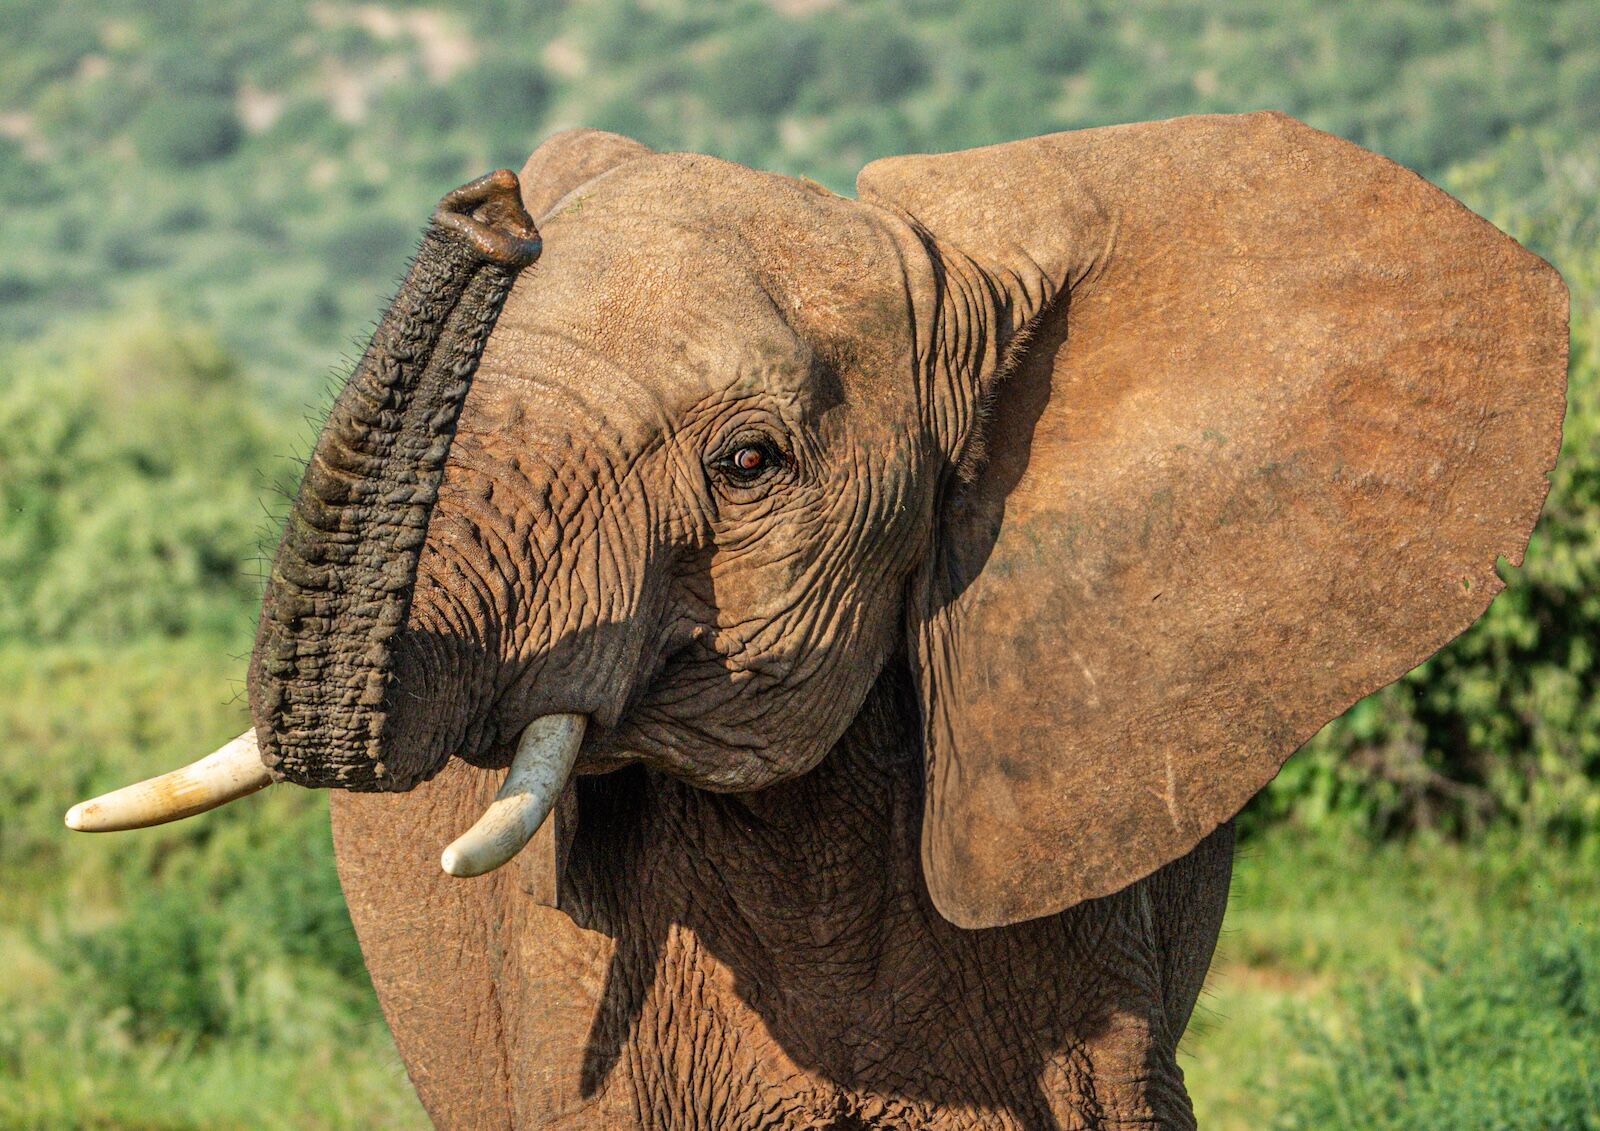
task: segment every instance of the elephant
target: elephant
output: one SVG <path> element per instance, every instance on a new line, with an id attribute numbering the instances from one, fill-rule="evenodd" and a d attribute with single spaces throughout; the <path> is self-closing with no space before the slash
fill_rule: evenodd
<path id="1" fill-rule="evenodd" d="M 1566 290 L 1550 266 L 1412 172 L 1282 114 L 1267 112 L 1104 127 L 866 165 L 851 199 L 809 182 L 580 128 L 548 137 L 517 175 L 503 169 L 444 197 L 395 298 L 317 438 L 268 580 L 247 682 L 252 730 L 202 762 L 74 808 L 73 828 L 126 828 L 189 815 L 279 781 L 329 789 L 339 875 L 381 1005 L 427 1112 L 446 1128 L 1186 1128 L 1195 1122 L 1175 1053 L 1205 979 L 1228 896 L 1236 813 L 1321 726 L 1467 629 L 1502 587 L 1496 562 L 1520 563 L 1559 447 L 1566 374 Z"/>

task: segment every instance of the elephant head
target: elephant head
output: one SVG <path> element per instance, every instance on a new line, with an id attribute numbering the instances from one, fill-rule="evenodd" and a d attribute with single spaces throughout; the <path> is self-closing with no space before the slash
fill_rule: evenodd
<path id="1" fill-rule="evenodd" d="M 1186 852 L 1239 809 L 1319 727 L 1462 632 L 1500 589 L 1498 558 L 1517 564 L 1546 492 L 1564 408 L 1566 292 L 1550 267 L 1418 177 L 1375 155 L 1274 113 L 1092 129 L 952 154 L 881 159 L 862 170 L 855 201 L 806 182 L 583 130 L 555 136 L 526 164 L 446 197 L 404 285 L 318 440 L 272 570 L 249 674 L 253 732 L 206 763 L 73 811 L 79 827 L 125 826 L 185 814 L 274 780 L 366 791 L 410 789 L 456 758 L 486 768 L 517 764 L 486 820 L 445 861 L 461 874 L 493 867 L 527 841 L 568 777 L 641 762 L 713 791 L 751 791 L 808 771 L 830 752 L 887 665 L 904 665 L 919 691 L 927 784 L 921 852 L 928 893 L 949 921 L 972 928 L 1022 921 L 1118 890 Z"/>

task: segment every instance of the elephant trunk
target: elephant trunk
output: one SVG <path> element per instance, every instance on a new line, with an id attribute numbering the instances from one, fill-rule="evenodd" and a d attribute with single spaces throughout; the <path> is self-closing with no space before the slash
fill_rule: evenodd
<path id="1" fill-rule="evenodd" d="M 283 779 L 307 786 L 371 791 L 408 789 L 443 764 L 442 734 L 419 726 L 416 707 L 430 698 L 429 677 L 461 676 L 462 656 L 450 654 L 445 637 L 408 624 L 419 586 L 439 600 L 439 578 L 419 582 L 419 566 L 460 412 L 486 342 L 515 278 L 540 252 L 539 234 L 521 202 L 516 175 L 502 169 L 456 191 L 441 200 L 403 284 L 330 412 L 294 500 L 266 590 L 248 677 L 253 728 L 213 754 L 187 766 L 76 805 L 66 815 L 67 826 L 82 831 L 110 831 L 164 823 L 227 803 Z M 523 726 L 500 793 L 477 823 L 444 850 L 440 864 L 449 874 L 472 877 L 501 866 L 523 847 L 547 816 L 575 763 L 588 720 L 581 714 L 546 714 Z"/>
<path id="2" fill-rule="evenodd" d="M 516 175 L 501 169 L 443 198 L 398 294 L 385 314 L 355 371 L 337 398 L 311 456 L 282 536 L 266 591 L 249 671 L 249 702 L 263 763 L 279 778 L 310 786 L 372 791 L 407 789 L 443 761 L 393 755 L 398 748 L 388 733 L 396 704 L 396 642 L 408 619 L 421 553 L 462 405 L 486 341 L 518 271 L 538 257 L 538 232 L 521 203 Z"/>

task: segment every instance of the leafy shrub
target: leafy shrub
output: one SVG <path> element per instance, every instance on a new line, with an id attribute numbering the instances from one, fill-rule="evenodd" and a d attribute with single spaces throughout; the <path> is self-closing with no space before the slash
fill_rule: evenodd
<path id="1" fill-rule="evenodd" d="M 190 759 L 247 725 L 239 693 L 246 633 L 226 641 L 160 641 L 109 650 L 79 643 L 66 648 L 0 648 L 0 795 L 8 799 L 0 833 L 0 879 L 8 898 L 0 913 L 0 961 L 12 972 L 0 984 L 0 1016 L 8 1012 L 12 984 L 21 1002 L 51 996 L 26 992 L 4 950 L 21 938 L 49 962 L 46 984 L 134 1044 L 164 1046 L 226 1042 L 296 1048 L 316 1034 L 341 1034 L 376 1021 L 375 1007 L 334 871 L 325 793 L 277 789 L 203 818 L 111 839 L 65 835 L 59 816 L 70 802 Z M 0 1094 L 7 1090 L 0 1064 Z"/>
<path id="2" fill-rule="evenodd" d="M 329 261 L 341 263 L 345 269 L 368 277 L 388 274 L 398 279 L 403 273 L 407 254 L 413 250 L 422 224 L 408 224 L 384 215 L 359 212 L 350 216 L 329 235 L 323 244 L 322 253 Z"/>
<path id="3" fill-rule="evenodd" d="M 20 144 L 11 138 L 0 136 L 0 198 L 17 199 L 38 191 L 46 174 L 45 168 L 27 159 Z"/>
<path id="4" fill-rule="evenodd" d="M 517 165 L 542 135 L 569 124 L 618 128 L 662 149 L 700 149 L 848 190 L 860 161 L 891 152 L 938 151 L 1063 129 L 1196 112 L 1278 107 L 1395 157 L 1431 177 L 1515 139 L 1513 125 L 1554 133 L 1557 152 L 1591 151 L 1600 125 L 1600 70 L 1593 0 L 1551 0 L 1543 5 L 1390 3 L 1376 7 L 1289 2 L 1265 6 L 1138 0 L 1118 5 L 1039 5 L 1020 0 L 870 0 L 849 4 L 592 0 L 567 5 L 492 3 L 459 10 L 448 22 L 472 54 L 447 80 L 419 65 L 414 36 L 379 33 L 343 6 L 257 0 L 97 0 L 73 6 L 17 0 L 0 81 L 8 139 L 47 159 L 51 182 L 6 195 L 7 301 L 0 304 L 0 334 L 15 339 L 124 298 L 129 278 L 149 277 L 167 294 L 194 295 L 252 367 L 304 398 L 327 360 L 327 344 L 360 335 L 406 245 L 374 272 L 370 255 L 345 260 L 318 239 L 358 216 L 388 216 L 413 236 L 442 190 L 496 164 Z M 243 226 L 270 215 L 343 301 L 337 329 L 302 322 L 264 259 L 247 260 L 233 242 Z M 104 230 L 149 233 L 151 213 L 193 199 L 207 202 L 206 222 L 163 233 L 154 248 L 103 237 Z M 245 141 L 234 102 L 242 90 L 277 107 L 271 124 Z M 1526 189 L 1546 176 L 1538 156 L 1500 170 Z M 350 187 L 367 178 L 382 184 L 380 199 L 359 199 Z M 33 172 L 0 154 L 0 183 Z M 61 234 L 82 244 L 61 263 Z M 849 120 L 883 114 L 871 130 Z"/>
<path id="5" fill-rule="evenodd" d="M 278 788 L 203 818 L 112 838 L 72 836 L 60 828 L 60 813 L 72 801 L 187 760 L 246 724 L 237 695 L 248 632 L 227 640 L 153 640 L 110 648 L 80 643 L 44 649 L 8 641 L 0 653 L 0 891 L 0 1127 L 345 1128 L 425 1126 L 381 1022 L 334 875 L 324 793 Z"/>
<path id="6" fill-rule="evenodd" d="M 1281 1131 L 1339 1127 L 1383 1131 L 1449 1127 L 1454 1131 L 1597 1131 L 1600 1127 L 1600 1063 L 1595 1056 L 1595 1037 L 1600 1031 L 1600 926 L 1530 920 L 1496 924 L 1490 935 L 1433 942 L 1430 966 L 1415 985 L 1391 975 L 1345 995 L 1344 1016 L 1336 1021 L 1301 1021 L 1303 1063 L 1290 1073 L 1275 1126 Z"/>
<path id="7" fill-rule="evenodd" d="M 0 573 L 0 638 L 41 641 L 125 639 L 199 632 L 225 635 L 248 622 L 259 590 L 260 499 L 273 486 L 264 471 L 288 447 L 284 436 L 250 403 L 235 368 L 207 336 L 158 324 L 152 330 L 108 330 L 100 344 L 67 359 L 16 355 L 7 363 L 13 374 L 0 387 Z M 280 480 L 292 476 L 292 465 L 278 460 Z"/>
<path id="8" fill-rule="evenodd" d="M 184 885 L 169 880 L 166 884 L 148 886 L 132 896 L 124 917 L 108 927 L 74 937 L 63 955 L 69 970 L 77 975 L 80 991 L 94 1000 L 105 1013 L 125 1015 L 129 1031 L 138 1039 L 214 1038 L 227 1031 L 230 1009 L 227 967 L 220 960 L 220 939 L 224 927 L 217 910 Z"/>
<path id="9" fill-rule="evenodd" d="M 537 129 L 547 110 L 552 93 L 551 83 L 540 66 L 517 57 L 499 57 L 480 62 L 462 73 L 457 80 L 464 90 L 466 105 L 471 107 L 470 117 L 477 127 L 496 135 L 510 135 L 530 152 L 537 139 Z"/>
<path id="10" fill-rule="evenodd" d="M 243 130 L 235 111 L 231 97 L 218 93 L 195 91 L 172 97 L 153 100 L 139 113 L 132 126 L 133 140 L 141 155 L 157 165 L 181 167 L 191 166 L 225 157 L 237 147 L 243 136 Z"/>
<path id="11" fill-rule="evenodd" d="M 70 934 L 61 953 L 61 965 L 78 992 L 138 1040 L 205 1041 L 226 1038 L 267 1043 L 289 1041 L 311 1013 L 327 1013 L 326 1023 L 343 1027 L 369 1012 L 365 970 L 335 874 L 324 796 L 298 795 L 229 820 L 213 818 L 209 837 L 194 830 L 169 843 L 156 874 L 124 876 L 126 895 L 121 914 L 112 922 Z M 320 1000 L 313 1005 L 274 1002 L 284 984 L 315 991 Z"/>
<path id="12" fill-rule="evenodd" d="M 37 293 L 39 288 L 37 283 L 24 274 L 11 270 L 0 270 L 0 305 L 21 301 Z"/>
<path id="13" fill-rule="evenodd" d="M 841 110 L 853 107 L 871 107 L 900 98 L 926 79 L 929 70 L 920 41 L 900 29 L 900 22 L 885 14 L 829 22 L 820 53 L 819 75 L 812 91 L 813 105 L 818 98 Z"/>
<path id="14" fill-rule="evenodd" d="M 698 85 L 713 111 L 731 117 L 769 117 L 783 113 L 792 105 L 816 69 L 820 38 L 814 29 L 803 22 L 775 19 L 756 22 L 729 35 L 702 70 Z"/>

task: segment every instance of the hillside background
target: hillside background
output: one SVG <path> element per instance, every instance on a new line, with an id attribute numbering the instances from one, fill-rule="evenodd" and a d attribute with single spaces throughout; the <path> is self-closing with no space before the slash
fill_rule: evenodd
<path id="1" fill-rule="evenodd" d="M 1434 660 L 1325 730 L 1245 814 L 1246 843 L 1210 993 L 1186 1042 L 1186 1069 L 1206 1128 L 1600 1128 L 1600 894 L 1592 879 L 1600 862 L 1600 446 L 1600 1 L 1315 3 L 1081 2 L 587 0 L 446 7 L 289 0 L 0 0 L 0 571 L 0 1128 L 404 1127 L 424 1125 L 373 1001 L 333 875 L 323 796 L 285 789 L 181 826 L 115 838 L 67 838 L 59 814 L 81 796 L 189 760 L 243 729 L 242 680 L 264 560 L 323 407 L 395 284 L 430 208 L 443 192 L 494 166 L 517 167 L 545 134 L 584 124 L 813 179 L 847 193 L 861 164 L 886 154 L 953 149 L 1047 132 L 1197 112 L 1278 108 L 1418 169 L 1557 264 L 1573 291 L 1572 411 L 1550 501 L 1527 559 L 1483 622 Z"/>

